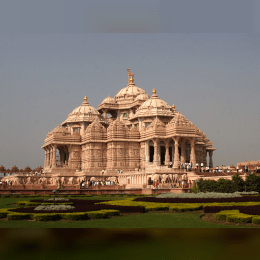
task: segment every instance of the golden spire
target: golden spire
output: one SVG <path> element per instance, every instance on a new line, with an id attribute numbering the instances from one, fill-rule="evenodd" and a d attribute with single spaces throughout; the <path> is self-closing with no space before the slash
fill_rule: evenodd
<path id="1" fill-rule="evenodd" d="M 172 108 L 175 109 L 175 105 L 173 103 Z"/>
<path id="2" fill-rule="evenodd" d="M 86 95 L 84 98 L 84 101 L 87 101 L 88 99 Z"/>
<path id="3" fill-rule="evenodd" d="M 152 92 L 154 94 L 158 93 L 156 92 L 155 87 Z"/>
<path id="4" fill-rule="evenodd" d="M 134 79 L 134 74 L 130 72 L 130 69 L 129 68 L 127 69 L 128 73 L 128 82 L 129 84 L 129 80 L 132 84 L 134 81 L 133 77 Z M 129 79 L 130 76 L 132 78 Z"/>

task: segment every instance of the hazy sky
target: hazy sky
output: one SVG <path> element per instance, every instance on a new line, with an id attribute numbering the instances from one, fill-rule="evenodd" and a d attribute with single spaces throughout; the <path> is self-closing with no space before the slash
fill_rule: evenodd
<path id="1" fill-rule="evenodd" d="M 0 8 L 0 151 L 0 165 L 10 168 L 15 164 L 19 169 L 28 165 L 33 168 L 44 164 L 44 151 L 41 147 L 47 134 L 66 119 L 69 113 L 81 104 L 85 95 L 89 97 L 89 103 L 96 108 L 108 94 L 112 96 L 127 85 L 127 67 L 135 76 L 135 83 L 151 96 L 153 88 L 156 88 L 158 96 L 170 105 L 175 104 L 177 110 L 202 130 L 217 149 L 213 154 L 213 165 L 236 165 L 238 161 L 253 160 L 260 160 L 260 140 L 259 136 L 260 122 L 260 88 L 259 84 L 260 72 L 260 38 L 258 28 L 259 15 L 255 1 L 196 1 L 196 5 L 191 1 L 94 1 L 93 5 L 77 0 L 72 7 L 69 1 L 52 1 L 52 8 L 48 8 L 49 1 L 40 4 L 36 1 L 23 1 L 22 5 L 14 0 L 6 2 L 6 9 Z M 17 3 L 14 11 L 9 3 Z M 4 18 L 9 22 L 3 25 Z"/>

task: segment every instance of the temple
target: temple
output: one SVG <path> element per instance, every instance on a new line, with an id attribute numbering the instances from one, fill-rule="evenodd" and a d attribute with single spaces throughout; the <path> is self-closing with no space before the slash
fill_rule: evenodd
<path id="1" fill-rule="evenodd" d="M 189 163 L 193 169 L 199 164 L 213 168 L 213 145 L 203 132 L 176 109 L 174 105 L 170 105 L 158 97 L 157 92 L 154 88 L 151 97 L 142 89 L 136 86 L 134 82 L 134 76 L 128 68 L 128 84 L 112 98 L 109 94 L 96 109 L 90 105 L 86 96 L 83 103 L 69 114 L 67 119 L 48 134 L 42 147 L 45 151 L 44 169 L 49 176 L 76 176 L 95 177 L 114 176 L 118 178 L 120 184 L 124 184 L 128 187 L 144 187 L 154 174 L 169 175 L 177 173 L 182 165 Z M 198 177 L 194 171 L 194 179 Z"/>

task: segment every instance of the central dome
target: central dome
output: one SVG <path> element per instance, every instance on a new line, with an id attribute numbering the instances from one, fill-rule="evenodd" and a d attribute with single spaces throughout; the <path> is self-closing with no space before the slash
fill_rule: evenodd
<path id="1" fill-rule="evenodd" d="M 134 85 L 136 84 L 132 83 L 129 83 L 127 86 L 119 91 L 118 92 L 115 96 L 116 101 L 117 100 L 120 99 L 131 98 L 135 98 L 139 95 L 142 94 L 146 94 L 146 92 L 142 89 Z"/>

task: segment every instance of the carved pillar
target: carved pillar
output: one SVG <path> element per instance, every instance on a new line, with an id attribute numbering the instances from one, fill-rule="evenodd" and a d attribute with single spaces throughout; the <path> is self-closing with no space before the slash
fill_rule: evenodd
<path id="1" fill-rule="evenodd" d="M 174 165 L 173 166 L 174 168 L 178 168 L 179 164 L 180 164 L 179 153 L 179 137 L 174 137 L 173 139 L 175 143 L 174 145 L 175 145 L 174 161 Z"/>
<path id="2" fill-rule="evenodd" d="M 213 155 L 213 151 L 209 151 L 209 168 L 213 168 L 213 158 L 212 160 Z"/>
<path id="3" fill-rule="evenodd" d="M 153 140 L 154 144 L 154 160 L 153 164 L 156 166 L 160 165 L 159 164 L 158 157 L 158 140 L 156 139 Z"/>
<path id="4" fill-rule="evenodd" d="M 104 118 L 107 118 L 107 109 L 103 109 L 104 114 Z"/>
<path id="5" fill-rule="evenodd" d="M 196 167 L 196 161 L 195 146 L 195 140 L 196 142 L 195 138 L 191 138 L 193 139 L 190 139 L 191 145 L 191 157 L 190 162 L 192 163 L 192 167 Z"/>
<path id="6" fill-rule="evenodd" d="M 186 140 L 184 139 L 181 143 L 181 164 L 183 164 L 183 166 L 186 162 Z"/>
<path id="7" fill-rule="evenodd" d="M 55 167 L 56 165 L 56 150 L 57 146 L 55 145 L 54 144 L 52 150 L 53 148 L 53 152 L 52 156 L 53 154 L 52 161 L 52 167 Z"/>
<path id="8" fill-rule="evenodd" d="M 169 144 L 170 140 L 166 140 L 165 142 L 166 146 L 166 152 L 165 161 L 165 165 L 169 165 L 170 163 L 170 157 L 169 148 Z"/>

